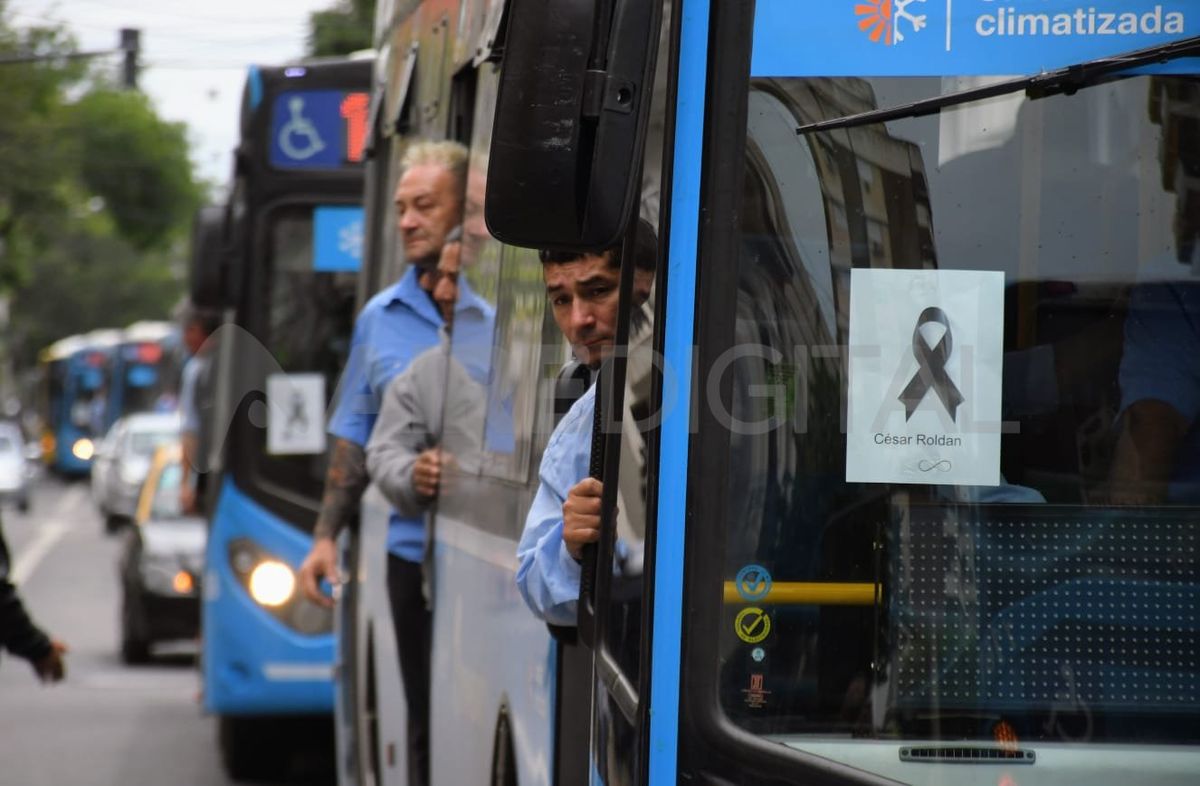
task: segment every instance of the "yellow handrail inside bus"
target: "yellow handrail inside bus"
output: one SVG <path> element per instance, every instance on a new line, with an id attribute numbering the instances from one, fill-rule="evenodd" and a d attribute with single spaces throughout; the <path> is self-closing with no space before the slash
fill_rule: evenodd
<path id="1" fill-rule="evenodd" d="M 775 582 L 766 596 L 752 602 L 756 603 L 776 605 L 814 605 L 869 606 L 874 605 L 878 590 L 878 585 L 870 583 L 830 582 Z M 726 604 L 749 602 L 740 595 L 735 582 L 725 581 L 723 595 Z"/>

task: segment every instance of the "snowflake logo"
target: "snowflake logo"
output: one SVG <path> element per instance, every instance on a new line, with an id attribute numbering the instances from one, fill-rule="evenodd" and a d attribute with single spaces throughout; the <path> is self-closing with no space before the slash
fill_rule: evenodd
<path id="1" fill-rule="evenodd" d="M 342 226 L 338 232 L 338 247 L 339 251 L 355 259 L 361 259 L 363 247 L 363 225 L 361 221 L 354 221 L 353 223 Z"/>
<path id="2" fill-rule="evenodd" d="M 913 33 L 926 28 L 927 20 L 926 14 L 916 15 L 908 11 L 908 6 L 914 2 L 923 3 L 927 0 L 866 0 L 855 5 L 855 14 L 860 18 L 858 24 L 860 30 L 866 32 L 872 42 L 893 45 L 905 40 L 900 22 L 907 21 Z"/>

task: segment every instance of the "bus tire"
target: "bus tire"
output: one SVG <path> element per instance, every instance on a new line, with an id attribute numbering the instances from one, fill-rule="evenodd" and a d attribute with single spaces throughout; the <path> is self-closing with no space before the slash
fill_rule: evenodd
<path id="1" fill-rule="evenodd" d="M 489 786 L 517 786 L 517 773 L 511 726 L 508 714 L 507 708 L 502 708 L 497 720 L 494 741 L 491 774 Z"/>
<path id="2" fill-rule="evenodd" d="M 270 774 L 267 763 L 272 757 L 261 739 L 261 728 L 258 719 L 229 716 L 218 716 L 218 744 L 223 767 L 230 779 L 239 782 L 264 779 Z"/>
<path id="3" fill-rule="evenodd" d="M 123 662 L 129 665 L 144 664 L 150 660 L 150 641 L 139 631 L 142 626 L 139 622 L 133 600 L 130 596 L 130 591 L 127 587 L 123 593 L 121 619 L 121 642 L 120 649 Z"/>

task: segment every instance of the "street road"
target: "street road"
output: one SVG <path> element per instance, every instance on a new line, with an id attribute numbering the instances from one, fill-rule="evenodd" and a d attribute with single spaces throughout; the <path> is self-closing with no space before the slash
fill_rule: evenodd
<path id="1" fill-rule="evenodd" d="M 0 662 L 0 784 L 6 786 L 159 786 L 166 783 L 201 786 L 231 783 L 223 773 L 217 749 L 215 720 L 204 716 L 198 700 L 200 685 L 193 642 L 186 642 L 157 650 L 150 665 L 129 668 L 121 662 L 118 647 L 119 588 L 116 569 L 121 537 L 105 535 L 102 521 L 91 501 L 87 480 L 69 483 L 48 477 L 39 479 L 28 515 L 9 507 L 3 510 L 4 527 L 21 592 L 38 625 L 70 645 L 67 680 L 55 686 L 41 686 L 26 662 L 5 653 Z"/>

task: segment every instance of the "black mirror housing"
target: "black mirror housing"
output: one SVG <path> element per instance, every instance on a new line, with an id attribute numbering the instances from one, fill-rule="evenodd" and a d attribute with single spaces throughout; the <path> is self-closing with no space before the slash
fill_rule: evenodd
<path id="1" fill-rule="evenodd" d="M 641 156 L 644 149 L 662 8 L 659 0 L 511 0 L 489 162 L 485 217 L 490 233 L 507 244 L 538 248 L 592 250 L 611 246 L 623 234 L 637 199 Z"/>

